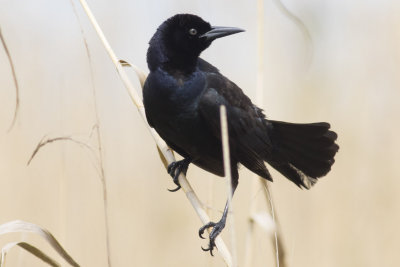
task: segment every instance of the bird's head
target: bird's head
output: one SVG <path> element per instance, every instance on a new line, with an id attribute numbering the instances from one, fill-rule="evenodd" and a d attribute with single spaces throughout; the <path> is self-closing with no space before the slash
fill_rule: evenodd
<path id="1" fill-rule="evenodd" d="M 195 15 L 187 14 L 178 14 L 164 21 L 159 27 L 149 43 L 150 45 L 148 53 L 148 61 L 150 69 L 152 69 L 152 65 L 157 65 L 168 62 L 169 64 L 178 65 L 173 67 L 186 67 L 185 64 L 191 64 L 196 61 L 201 52 L 207 48 L 215 39 L 244 31 L 240 28 L 228 27 L 218 27 L 212 26 L 201 18 Z"/>

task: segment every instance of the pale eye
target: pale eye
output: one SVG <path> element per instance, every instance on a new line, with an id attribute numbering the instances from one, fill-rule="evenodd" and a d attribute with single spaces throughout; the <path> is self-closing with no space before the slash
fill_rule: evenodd
<path id="1" fill-rule="evenodd" d="M 197 34 L 197 30 L 193 28 L 189 30 L 189 34 L 194 36 L 195 35 Z"/>

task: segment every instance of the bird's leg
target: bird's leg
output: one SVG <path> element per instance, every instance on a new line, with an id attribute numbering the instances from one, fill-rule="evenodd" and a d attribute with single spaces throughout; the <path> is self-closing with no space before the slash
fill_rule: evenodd
<path id="1" fill-rule="evenodd" d="M 213 250 L 215 247 L 215 240 L 217 236 L 221 233 L 225 226 L 228 213 L 229 209 L 229 199 L 226 203 L 221 219 L 217 223 L 213 222 L 210 222 L 205 225 L 199 229 L 199 236 L 204 239 L 202 235 L 204 234 L 205 230 L 209 229 L 207 228 L 212 228 L 212 229 L 209 235 L 209 244 L 208 248 L 202 248 L 203 251 L 210 251 L 210 253 L 213 257 Z M 232 197 L 237 185 L 237 179 L 236 181 L 232 181 Z"/>
<path id="2" fill-rule="evenodd" d="M 179 183 L 178 176 L 182 173 L 186 175 L 187 170 L 191 160 L 190 158 L 185 158 L 185 159 L 178 161 L 173 162 L 169 165 L 167 169 L 168 173 L 172 176 L 174 183 L 178 186 L 174 189 L 167 189 L 171 192 L 175 192 L 178 191 L 181 187 Z"/>

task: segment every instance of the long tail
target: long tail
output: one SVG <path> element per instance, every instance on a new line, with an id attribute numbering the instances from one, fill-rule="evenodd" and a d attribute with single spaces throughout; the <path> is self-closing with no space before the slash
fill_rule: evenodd
<path id="1" fill-rule="evenodd" d="M 267 123 L 269 127 L 270 138 L 273 144 L 273 150 L 271 154 L 267 155 L 265 159 L 269 164 L 286 177 L 300 187 L 309 188 L 316 183 L 317 178 L 324 176 L 331 170 L 331 167 L 335 161 L 334 157 L 340 147 L 334 142 L 337 138 L 337 134 L 330 130 L 330 124 L 325 122 L 305 124 L 299 124 L 268 120 Z"/>

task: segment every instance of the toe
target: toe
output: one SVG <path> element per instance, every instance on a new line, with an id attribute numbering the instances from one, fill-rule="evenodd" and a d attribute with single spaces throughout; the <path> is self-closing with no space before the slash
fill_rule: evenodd
<path id="1" fill-rule="evenodd" d="M 172 163 L 168 165 L 167 170 L 167 172 L 171 175 L 173 174 L 176 168 L 176 162 L 172 162 Z"/>
<path id="2" fill-rule="evenodd" d="M 205 230 L 211 227 L 214 227 L 215 225 L 215 223 L 214 222 L 210 222 L 200 228 L 199 231 L 199 237 L 203 239 L 205 239 L 202 235 L 204 234 Z"/>

